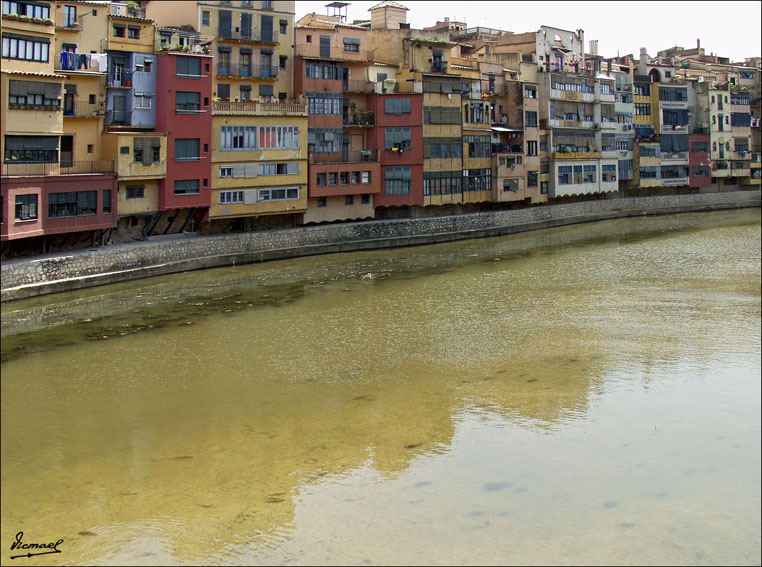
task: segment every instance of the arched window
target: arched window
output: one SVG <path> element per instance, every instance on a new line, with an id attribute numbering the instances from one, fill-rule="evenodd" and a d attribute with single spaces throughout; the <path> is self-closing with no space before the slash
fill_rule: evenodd
<path id="1" fill-rule="evenodd" d="M 712 142 L 712 151 L 715 152 L 717 151 L 717 142 L 715 141 L 716 142 Z"/>
<path id="2" fill-rule="evenodd" d="M 712 96 L 711 99 L 712 104 L 716 103 L 715 102 L 715 96 Z"/>
<path id="3" fill-rule="evenodd" d="M 725 124 L 729 124 L 729 117 L 727 116 L 725 116 Z"/>
<path id="4" fill-rule="evenodd" d="M 713 115 L 712 118 L 712 123 L 715 124 L 716 124 L 716 115 Z"/>

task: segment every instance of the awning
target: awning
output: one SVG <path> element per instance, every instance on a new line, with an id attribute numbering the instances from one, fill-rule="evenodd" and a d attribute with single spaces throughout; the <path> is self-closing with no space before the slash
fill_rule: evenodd
<path id="1" fill-rule="evenodd" d="M 492 126 L 491 129 L 492 131 L 505 132 L 523 132 L 523 130 L 522 129 L 518 129 L 499 126 Z"/>

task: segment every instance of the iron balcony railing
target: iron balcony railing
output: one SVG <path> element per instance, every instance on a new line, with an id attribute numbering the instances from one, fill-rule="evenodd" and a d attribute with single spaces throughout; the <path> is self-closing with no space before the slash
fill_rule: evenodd
<path id="1" fill-rule="evenodd" d="M 275 31 L 266 35 L 257 29 L 247 29 L 243 28 L 237 31 L 228 29 L 223 30 L 219 30 L 218 37 L 219 40 L 233 40 L 245 42 L 252 42 L 276 44 L 278 41 Z"/>
<path id="2" fill-rule="evenodd" d="M 56 28 L 63 29 L 69 29 L 77 31 L 83 30 L 83 19 L 80 17 L 73 16 L 64 12 L 56 14 L 55 24 Z"/>
<path id="3" fill-rule="evenodd" d="M 492 144 L 492 153 L 523 153 L 522 145 L 518 144 L 519 145 L 497 144 Z"/>
<path id="4" fill-rule="evenodd" d="M 70 106 L 65 104 L 63 110 L 64 117 L 95 117 L 104 115 L 104 107 L 103 103 L 91 103 L 83 101 L 78 101 Z"/>
<path id="5" fill-rule="evenodd" d="M 357 111 L 355 112 L 343 117 L 343 126 L 374 126 L 374 112 L 370 111 Z"/>
<path id="6" fill-rule="evenodd" d="M 216 74 L 220 77 L 253 78 L 258 78 L 262 79 L 271 78 L 277 78 L 278 74 L 278 66 L 247 65 L 235 64 L 222 65 L 218 64 Z"/>
<path id="7" fill-rule="evenodd" d="M 123 70 L 122 68 L 116 69 L 112 67 L 109 71 L 107 79 L 107 87 L 132 87 L 132 71 Z"/>
<path id="8" fill-rule="evenodd" d="M 92 161 L 71 161 L 59 163 L 9 163 L 7 162 L 2 164 L 2 176 L 47 176 L 81 174 L 91 174 L 114 173 L 115 169 L 115 164 L 114 160 L 94 160 Z"/>

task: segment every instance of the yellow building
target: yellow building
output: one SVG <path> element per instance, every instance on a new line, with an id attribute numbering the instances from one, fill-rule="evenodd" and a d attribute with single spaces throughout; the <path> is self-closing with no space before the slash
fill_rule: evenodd
<path id="1" fill-rule="evenodd" d="M 210 219 L 216 220 L 276 214 L 299 215 L 306 211 L 308 199 L 307 188 L 307 105 L 293 103 L 228 102 L 216 101 L 213 110 L 211 202 Z"/>
<path id="2" fill-rule="evenodd" d="M 214 96 L 221 101 L 240 101 L 257 100 L 267 103 L 273 99 L 287 100 L 292 98 L 294 2 L 285 0 L 255 1 L 238 0 L 226 2 L 180 1 L 151 1 L 146 3 L 146 14 L 160 26 L 191 26 L 196 32 L 216 38 L 211 45 L 211 52 L 214 56 Z"/>

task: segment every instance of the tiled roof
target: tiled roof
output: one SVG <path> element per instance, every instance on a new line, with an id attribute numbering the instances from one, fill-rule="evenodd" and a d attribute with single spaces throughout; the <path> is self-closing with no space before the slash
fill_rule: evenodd
<path id="1" fill-rule="evenodd" d="M 398 3 L 391 0 L 386 0 L 370 8 L 369 7 L 369 11 L 382 8 L 389 7 L 397 8 L 409 11 L 409 9 Z"/>
<path id="2" fill-rule="evenodd" d="M 11 70 L 4 69 L 0 69 L 0 73 L 6 74 L 10 74 L 30 76 L 46 77 L 53 78 L 59 78 L 64 79 L 68 78 L 68 75 L 49 73 L 29 71 Z"/>

